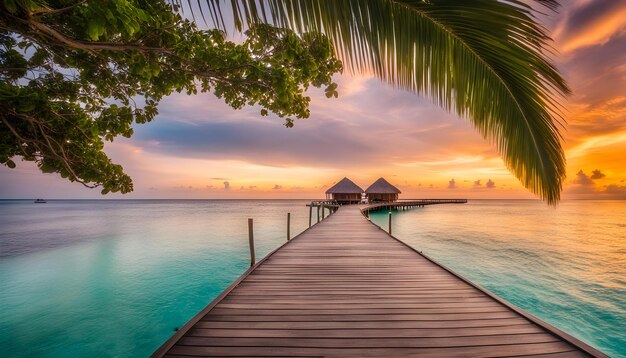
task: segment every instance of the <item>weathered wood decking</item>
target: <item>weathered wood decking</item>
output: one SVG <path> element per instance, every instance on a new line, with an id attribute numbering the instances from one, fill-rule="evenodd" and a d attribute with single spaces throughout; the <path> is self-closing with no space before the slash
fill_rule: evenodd
<path id="1" fill-rule="evenodd" d="M 253 267 L 155 352 L 156 357 L 211 356 L 358 356 L 398 357 L 403 356 L 438 357 L 469 356 L 473 357 L 530 356 L 549 358 L 603 356 L 600 352 L 523 312 L 458 276 L 390 236 L 367 220 L 361 213 L 362 205 L 340 207 L 337 212 L 298 236 Z"/>

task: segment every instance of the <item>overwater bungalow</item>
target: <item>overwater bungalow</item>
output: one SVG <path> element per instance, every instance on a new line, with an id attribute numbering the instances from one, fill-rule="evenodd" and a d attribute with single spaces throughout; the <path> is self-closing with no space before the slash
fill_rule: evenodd
<path id="1" fill-rule="evenodd" d="M 398 188 L 389 183 L 388 181 L 381 177 L 371 185 L 367 188 L 365 192 L 369 201 L 369 202 L 390 201 L 394 201 L 398 200 L 398 196 L 401 192 Z"/>
<path id="2" fill-rule="evenodd" d="M 345 177 L 326 191 L 326 195 L 327 199 L 334 200 L 342 204 L 355 204 L 360 202 L 363 189 L 357 185 L 352 181 L 346 177 Z"/>

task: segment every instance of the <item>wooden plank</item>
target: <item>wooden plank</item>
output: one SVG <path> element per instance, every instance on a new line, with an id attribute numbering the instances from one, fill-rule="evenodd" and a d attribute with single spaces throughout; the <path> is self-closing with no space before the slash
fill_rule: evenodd
<path id="1" fill-rule="evenodd" d="M 486 336 L 458 337 L 431 337 L 427 338 L 411 337 L 376 338 L 344 338 L 346 339 L 293 337 L 285 338 L 273 337 L 269 339 L 265 338 L 207 337 L 198 337 L 186 335 L 178 341 L 178 345 L 195 346 L 208 346 L 217 347 L 221 346 L 280 347 L 325 348 L 351 347 L 358 348 L 378 348 L 382 347 L 405 348 L 424 348 L 457 347 L 488 346 L 497 342 L 502 345 L 509 344 L 531 344 L 557 342 L 558 338 L 546 333 L 534 333 L 532 334 L 498 335 Z"/>
<path id="2" fill-rule="evenodd" d="M 326 298 L 322 299 L 308 298 L 296 301 L 286 298 L 258 297 L 234 296 L 230 296 L 222 301 L 222 304 L 232 304 L 283 305 L 293 305 L 322 306 L 327 304 L 348 305 L 382 305 L 386 307 L 397 304 L 408 304 L 417 307 L 426 307 L 431 306 L 438 307 L 445 307 L 446 304 L 455 305 L 466 305 L 471 306 L 476 304 L 485 303 L 494 304 L 491 300 L 481 296 L 468 298 L 464 297 L 430 298 L 421 298 L 419 301 L 412 297 L 404 298 L 389 298 L 383 301 L 375 298 Z"/>
<path id="3" fill-rule="evenodd" d="M 579 344 L 545 326 L 519 310 L 393 238 L 364 218 L 358 206 L 339 207 L 334 213 L 296 237 L 261 261 L 224 294 L 174 336 L 155 356 L 409 356 L 432 357 L 477 356 L 542 356 L 556 358 L 568 356 L 604 356 L 598 351 L 580 348 Z"/>
<path id="4" fill-rule="evenodd" d="M 489 301 L 471 303 L 465 302 L 454 303 L 446 302 L 445 303 L 437 302 L 427 304 L 410 302 L 411 303 L 391 303 L 387 301 L 380 303 L 371 301 L 364 303 L 343 303 L 325 302 L 314 304 L 306 301 L 302 302 L 271 303 L 263 302 L 233 303 L 228 303 L 223 301 L 219 308 L 226 309 L 272 309 L 276 310 L 283 309 L 296 309 L 300 310 L 323 309 L 332 309 L 346 311 L 346 310 L 365 309 L 369 310 L 382 309 L 442 309 L 446 310 L 452 308 L 491 308 L 496 307 L 501 308 L 501 306 Z"/>
<path id="5" fill-rule="evenodd" d="M 269 338 L 381 338 L 385 337 L 414 338 L 453 337 L 461 337 L 507 335 L 521 334 L 540 333 L 544 332 L 539 327 L 529 324 L 503 327 L 451 328 L 431 329 L 433 328 L 411 329 L 319 329 L 304 329 L 300 330 L 282 329 L 222 329 L 194 328 L 188 332 L 188 336 L 208 337 Z"/>
<path id="6" fill-rule="evenodd" d="M 389 315 L 438 314 L 478 313 L 509 312 L 509 310 L 502 306 L 474 307 L 455 307 L 433 308 L 398 308 L 394 307 L 354 309 L 355 308 L 330 308 L 324 309 L 314 308 L 300 309 L 282 308 L 276 309 L 242 308 L 228 308 L 220 306 L 211 310 L 214 315 L 269 315 L 274 316 L 281 315 L 313 315 L 317 316 L 324 315 Z"/>
<path id="7" fill-rule="evenodd" d="M 486 357 L 519 356 L 538 354 L 561 353 L 574 351 L 569 344 L 561 342 L 548 342 L 550 343 L 530 344 L 498 345 L 469 347 L 407 348 L 354 348 L 350 347 L 336 348 L 269 347 L 264 346 L 256 347 L 224 347 L 190 346 L 177 345 L 169 352 L 174 355 L 178 354 L 186 356 L 234 356 L 257 357 L 295 356 L 356 357 L 422 357 L 426 358 L 435 357 Z"/>
<path id="8" fill-rule="evenodd" d="M 259 322 L 198 321 L 195 327 L 200 328 L 221 328 L 244 329 L 288 329 L 292 330 L 307 329 L 350 329 L 354 330 L 365 329 L 399 329 L 403 328 L 420 329 L 457 328 L 488 327 L 503 327 L 530 324 L 527 320 L 517 317 L 512 318 L 467 320 L 439 321 L 369 321 L 365 322 L 351 321 L 340 321 L 336 322 L 328 321 L 315 322 L 297 321 Z"/>
<path id="9" fill-rule="evenodd" d="M 375 285 L 368 287 L 365 285 L 353 285 L 347 284 L 342 286 L 338 285 L 331 285 L 327 286 L 306 284 L 302 285 L 294 284 L 289 284 L 279 285 L 281 284 L 269 285 L 248 284 L 239 286 L 237 294 L 243 295 L 247 293 L 272 293 L 289 291 L 293 293 L 303 294 L 308 293 L 315 293 L 322 289 L 328 292 L 337 293 L 346 291 L 355 292 L 386 293 L 397 293 L 406 292 L 410 293 L 419 292 L 455 293 L 464 292 L 477 292 L 462 285 L 444 285 L 440 284 L 434 285 L 420 285 L 416 284 L 404 286 L 390 285 Z"/>
<path id="10" fill-rule="evenodd" d="M 456 294 L 461 295 L 475 293 L 474 290 L 463 288 L 454 289 L 454 288 L 447 289 L 431 288 L 427 290 L 415 289 L 398 289 L 393 291 L 381 289 L 377 290 L 357 289 L 343 288 L 345 289 L 327 289 L 323 291 L 323 295 L 360 295 L 369 296 L 378 294 L 379 295 L 413 295 L 422 296 L 426 295 L 437 296 L 443 296 Z M 322 293 L 318 290 L 309 289 L 307 290 L 288 290 L 254 289 L 246 290 L 240 289 L 230 293 L 233 295 L 257 296 L 260 295 L 297 295 L 320 294 Z"/>
<path id="11" fill-rule="evenodd" d="M 388 321 L 419 320 L 435 321 L 458 320 L 472 320 L 516 317 L 517 315 L 512 312 L 504 311 L 506 312 L 484 313 L 470 313 L 428 314 L 401 314 L 369 315 L 365 314 L 357 315 L 343 315 L 339 314 L 333 315 L 250 315 L 243 316 L 237 315 L 221 315 L 210 313 L 205 316 L 202 320 L 221 321 L 248 321 L 252 322 L 257 321 Z"/>

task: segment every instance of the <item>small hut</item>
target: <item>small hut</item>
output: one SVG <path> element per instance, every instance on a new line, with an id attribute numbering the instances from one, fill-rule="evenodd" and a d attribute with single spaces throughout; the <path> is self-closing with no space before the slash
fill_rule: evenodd
<path id="1" fill-rule="evenodd" d="M 327 199 L 331 199 L 336 201 L 342 204 L 346 204 L 359 203 L 361 200 L 361 196 L 364 190 L 349 179 L 345 177 L 344 178 L 327 190 L 326 193 Z"/>
<path id="2" fill-rule="evenodd" d="M 365 192 L 369 201 L 371 202 L 388 201 L 394 201 L 398 200 L 398 196 L 401 192 L 400 190 L 381 177 L 371 185 L 367 188 Z"/>

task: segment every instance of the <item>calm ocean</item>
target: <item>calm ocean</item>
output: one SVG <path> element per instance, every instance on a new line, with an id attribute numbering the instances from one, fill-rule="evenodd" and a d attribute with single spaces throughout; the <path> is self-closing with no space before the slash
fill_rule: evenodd
<path id="1" fill-rule="evenodd" d="M 247 217 L 254 218 L 257 257 L 262 257 L 286 240 L 286 215 L 291 211 L 293 236 L 308 226 L 308 211 L 305 200 L 146 200 L 50 201 L 46 204 L 34 204 L 30 201 L 0 200 L 0 351 L 13 356 L 66 357 L 116 356 L 133 357 L 147 356 L 242 273 L 248 267 Z M 615 357 L 626 356 L 626 201 L 564 201 L 556 210 L 536 201 L 474 200 L 462 205 L 439 205 L 394 213 L 393 224 L 394 235 L 459 273 L 535 315 Z M 386 228 L 387 212 L 372 214 L 372 221 Z"/>

